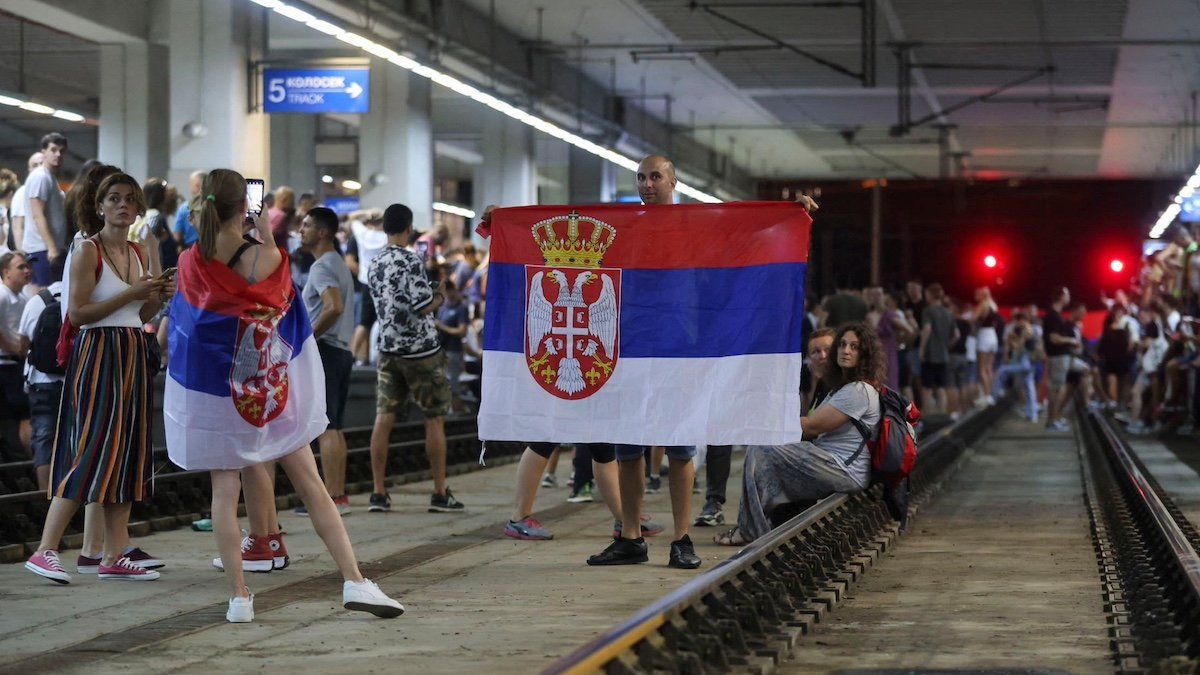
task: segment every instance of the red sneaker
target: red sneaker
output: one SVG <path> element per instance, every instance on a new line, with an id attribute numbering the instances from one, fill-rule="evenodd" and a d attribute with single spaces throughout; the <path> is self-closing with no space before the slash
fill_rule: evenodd
<path id="1" fill-rule="evenodd" d="M 274 555 L 268 543 L 268 537 L 259 538 L 253 535 L 248 535 L 242 539 L 241 550 L 242 566 L 244 571 L 260 573 L 270 572 L 274 566 Z M 212 560 L 213 567 L 224 571 L 223 561 L 219 555 Z"/>
<path id="2" fill-rule="evenodd" d="M 290 563 L 290 558 L 283 540 L 283 535 L 286 533 L 282 532 L 267 535 L 267 543 L 273 557 L 273 569 L 280 570 L 287 568 Z"/>
<path id="3" fill-rule="evenodd" d="M 25 564 L 26 569 L 40 576 L 61 584 L 69 584 L 72 577 L 63 569 L 56 550 L 47 550 L 40 554 L 35 554 L 28 559 Z"/>
<path id="4" fill-rule="evenodd" d="M 348 495 L 344 494 L 333 499 L 333 501 L 338 510 L 339 514 L 343 516 L 347 515 L 351 512 L 350 503 L 349 505 Z"/>
<path id="5" fill-rule="evenodd" d="M 158 571 L 144 569 L 133 562 L 127 557 L 122 557 L 117 559 L 113 565 L 108 566 L 101 563 L 98 569 L 98 579 L 105 580 L 149 581 L 158 579 L 160 575 Z"/>

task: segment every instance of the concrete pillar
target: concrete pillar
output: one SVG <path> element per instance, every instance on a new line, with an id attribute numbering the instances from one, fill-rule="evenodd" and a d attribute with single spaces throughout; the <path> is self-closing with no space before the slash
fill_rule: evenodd
<path id="1" fill-rule="evenodd" d="M 484 162 L 475 169 L 473 193 L 474 209 L 480 213 L 487 205 L 518 206 L 533 205 L 537 203 L 537 180 L 534 152 L 533 129 L 500 113 L 482 107 L 480 115 L 484 115 L 482 140 L 480 145 Z"/>
<path id="2" fill-rule="evenodd" d="M 617 167 L 604 159 L 571 145 L 569 153 L 569 204 L 584 204 L 605 203 L 614 201 L 616 194 Z"/>
<path id="3" fill-rule="evenodd" d="M 267 152 L 268 132 L 264 114 L 249 112 L 249 62 L 260 55 L 263 33 L 262 13 L 249 9 L 256 6 L 249 3 L 200 0 L 166 0 L 169 4 L 170 85 L 169 136 L 170 158 L 169 181 L 184 186 L 191 171 L 224 168 L 237 170 L 247 177 L 265 177 L 268 166 Z M 189 136 L 184 130 L 188 124 L 204 126 L 203 136 Z"/>
<path id="4" fill-rule="evenodd" d="M 433 133 L 431 119 L 431 82 L 387 62 L 373 57 L 371 61 L 371 111 L 362 116 L 359 141 L 359 180 L 363 186 L 360 195 L 362 206 L 384 208 L 393 203 L 403 203 L 413 211 L 415 229 L 428 230 L 433 221 Z"/>
<path id="5" fill-rule="evenodd" d="M 269 116 L 270 140 L 270 164 L 267 182 L 269 188 L 284 185 L 292 186 L 298 195 L 306 191 L 316 193 L 319 183 L 316 166 L 316 150 L 317 116 L 308 114 L 277 114 Z"/>
<path id="6" fill-rule="evenodd" d="M 101 45 L 100 82 L 100 125 L 98 131 L 98 159 L 119 167 L 142 182 L 150 177 L 166 177 L 167 155 L 165 151 L 168 134 L 166 108 L 166 50 L 162 47 L 140 42 Z"/>

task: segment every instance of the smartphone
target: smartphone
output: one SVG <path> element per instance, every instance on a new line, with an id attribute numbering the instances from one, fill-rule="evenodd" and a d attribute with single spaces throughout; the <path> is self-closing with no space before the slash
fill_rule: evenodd
<path id="1" fill-rule="evenodd" d="M 162 280 L 167 280 L 172 279 L 176 274 L 179 268 L 175 267 L 171 267 L 162 271 L 157 277 Z"/>
<path id="2" fill-rule="evenodd" d="M 246 201 L 248 206 L 247 217 L 261 214 L 265 190 L 265 183 L 263 179 L 247 179 Z"/>

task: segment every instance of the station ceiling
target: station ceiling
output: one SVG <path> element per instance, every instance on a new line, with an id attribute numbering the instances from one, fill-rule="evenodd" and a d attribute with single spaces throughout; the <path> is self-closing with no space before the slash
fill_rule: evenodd
<path id="1" fill-rule="evenodd" d="M 876 0 L 874 86 L 863 86 L 862 11 L 856 7 L 812 7 L 828 3 L 739 0 L 690 1 L 686 0 L 465 0 L 537 46 L 573 61 L 599 83 L 613 83 L 618 93 L 638 100 L 665 120 L 669 96 L 671 124 L 726 153 L 756 177 L 936 177 L 943 176 L 1120 177 L 1173 175 L 1194 168 L 1195 90 L 1200 88 L 1200 2 L 1179 0 Z M 897 136 L 901 70 L 897 51 L 905 44 L 910 64 L 910 119 L 934 118 Z M 1024 82 L 942 117 L 935 113 L 1018 80 Z"/>

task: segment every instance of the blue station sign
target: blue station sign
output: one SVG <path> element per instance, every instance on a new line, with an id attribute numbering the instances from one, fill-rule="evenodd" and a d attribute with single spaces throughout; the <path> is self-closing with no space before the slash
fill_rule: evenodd
<path id="1" fill-rule="evenodd" d="M 263 77 L 264 113 L 366 113 L 369 109 L 369 68 L 343 68 L 339 69 L 265 69 Z"/>

